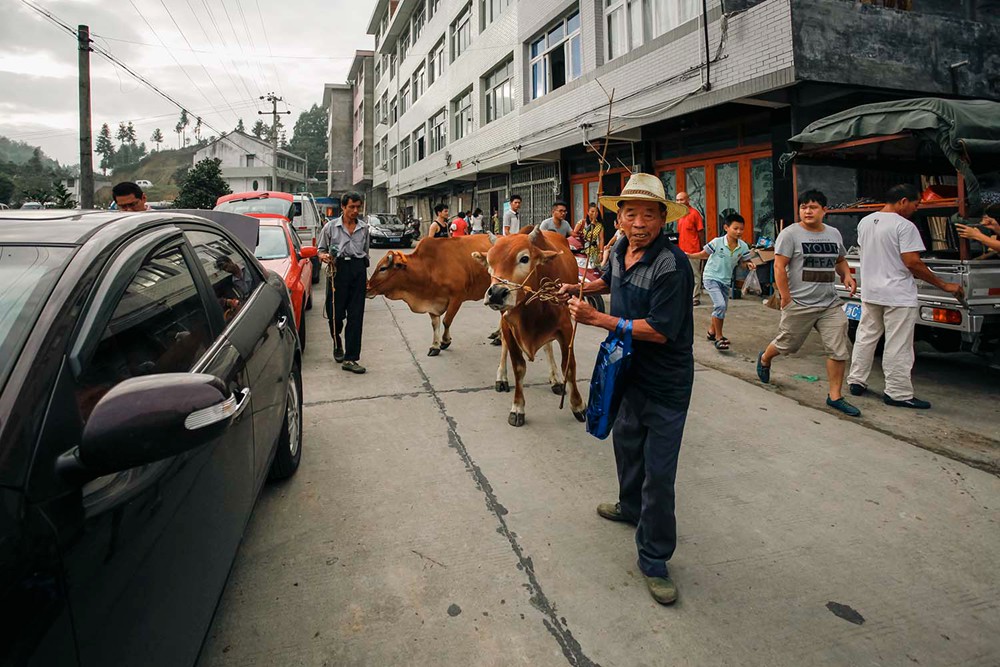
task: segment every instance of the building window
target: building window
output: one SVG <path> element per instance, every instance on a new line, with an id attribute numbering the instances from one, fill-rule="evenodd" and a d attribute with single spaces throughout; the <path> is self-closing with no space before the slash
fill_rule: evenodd
<path id="1" fill-rule="evenodd" d="M 507 61 L 488 74 L 484 79 L 485 105 L 485 122 L 488 123 L 499 119 L 513 110 L 513 98 L 512 81 L 513 59 Z"/>
<path id="2" fill-rule="evenodd" d="M 363 100 L 359 104 L 356 113 L 356 129 L 361 130 L 363 125 L 364 115 L 364 104 Z"/>
<path id="3" fill-rule="evenodd" d="M 451 25 L 451 61 L 453 62 L 463 53 L 469 48 L 471 41 L 471 3 L 463 9 L 459 15 Z"/>
<path id="4" fill-rule="evenodd" d="M 512 0 L 480 0 L 480 33 L 488 26 L 508 7 Z"/>
<path id="5" fill-rule="evenodd" d="M 425 21 L 425 13 L 423 8 L 419 8 L 415 13 L 412 20 L 412 38 L 414 45 L 420 37 Z"/>
<path id="6" fill-rule="evenodd" d="M 579 77 L 582 72 L 582 61 L 579 12 L 575 12 L 566 18 L 559 21 L 530 44 L 531 98 L 536 99 L 563 86 L 568 82 Z"/>
<path id="7" fill-rule="evenodd" d="M 701 13 L 702 6 L 700 0 L 649 0 L 652 4 L 652 37 L 658 36 L 682 24 L 699 17 Z"/>
<path id="8" fill-rule="evenodd" d="M 397 99 L 395 96 L 390 103 L 389 110 L 389 121 L 388 125 L 392 126 L 396 124 L 398 120 L 398 110 Z"/>
<path id="9" fill-rule="evenodd" d="M 442 36 L 438 43 L 432 48 L 428 61 L 428 86 L 432 84 L 437 80 L 443 76 L 445 48 L 444 37 Z"/>
<path id="10" fill-rule="evenodd" d="M 377 125 L 382 122 L 381 118 L 382 110 L 382 104 L 381 100 L 375 102 L 374 109 L 374 121 Z"/>
<path id="11" fill-rule="evenodd" d="M 382 94 L 380 101 L 381 109 L 381 115 L 376 117 L 376 124 L 381 123 L 386 123 L 388 114 L 388 97 L 387 91 Z"/>
<path id="12" fill-rule="evenodd" d="M 453 132 L 454 139 L 458 140 L 471 135 L 473 128 L 472 103 L 472 89 L 471 87 L 452 102 Z"/>
<path id="13" fill-rule="evenodd" d="M 378 167 L 382 167 L 381 154 L 381 142 L 376 142 L 374 148 L 374 166 Z"/>
<path id="14" fill-rule="evenodd" d="M 390 175 L 394 175 L 397 170 L 397 147 L 393 146 L 389 151 L 388 166 L 388 171 Z"/>
<path id="15" fill-rule="evenodd" d="M 388 156 L 388 150 L 387 137 L 383 137 L 380 142 L 381 146 L 381 154 L 382 160 L 380 166 L 384 169 L 386 168 Z"/>
<path id="16" fill-rule="evenodd" d="M 389 54 L 389 73 L 390 79 L 396 78 L 397 62 L 395 53 Z"/>
<path id="17" fill-rule="evenodd" d="M 606 55 L 609 60 L 617 58 L 631 50 L 639 47 L 653 37 L 653 5 L 655 0 L 605 0 L 605 13 L 607 42 Z M 670 3 L 672 7 L 678 3 Z"/>
<path id="18" fill-rule="evenodd" d="M 442 109 L 432 117 L 429 122 L 430 126 L 430 148 L 429 152 L 433 153 L 444 148 L 447 142 L 446 115 L 446 110 Z"/>
<path id="19" fill-rule="evenodd" d="M 404 137 L 399 145 L 400 165 L 400 170 L 408 168 L 411 164 L 411 141 L 410 137 Z"/>
<path id="20" fill-rule="evenodd" d="M 425 127 L 422 125 L 413 132 L 413 146 L 414 162 L 423 160 L 426 155 L 426 132 Z"/>
<path id="21" fill-rule="evenodd" d="M 425 90 L 425 66 L 422 62 L 415 71 L 412 78 L 412 84 L 413 102 L 416 103 L 420 96 L 422 96 Z"/>
<path id="22" fill-rule="evenodd" d="M 359 143 L 357 148 L 358 152 L 358 166 L 363 166 L 364 160 L 364 154 L 365 148 L 363 140 L 361 143 Z"/>
<path id="23" fill-rule="evenodd" d="M 374 69 L 374 77 L 376 84 L 381 80 L 381 74 L 382 70 L 381 63 L 381 59 L 375 60 Z"/>
<path id="24" fill-rule="evenodd" d="M 399 105 L 400 107 L 399 112 L 400 116 L 404 115 L 410 106 L 410 84 L 408 80 L 400 89 L 399 96 Z"/>
<path id="25" fill-rule="evenodd" d="M 256 158 L 255 154 L 248 154 L 246 157 L 246 168 L 253 168 L 255 165 L 255 158 Z"/>
<path id="26" fill-rule="evenodd" d="M 405 30 L 401 35 L 398 42 L 399 62 L 403 62 L 410 48 L 410 34 L 408 30 Z"/>
<path id="27" fill-rule="evenodd" d="M 428 10 L 428 20 L 434 16 L 437 12 L 439 8 L 440 4 L 440 0 L 428 0 L 427 4 Z"/>

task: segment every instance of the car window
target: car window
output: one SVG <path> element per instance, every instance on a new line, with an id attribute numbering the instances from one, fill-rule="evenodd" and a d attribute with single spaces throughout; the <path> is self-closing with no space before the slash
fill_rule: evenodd
<path id="1" fill-rule="evenodd" d="M 302 246 L 301 241 L 297 233 L 290 233 L 290 237 L 297 256 L 301 256 L 301 250 Z"/>
<path id="2" fill-rule="evenodd" d="M 258 244 L 254 255 L 261 260 L 265 260 L 282 259 L 288 257 L 289 251 L 287 239 L 283 229 L 279 227 L 262 225 L 259 229 Z"/>
<path id="3" fill-rule="evenodd" d="M 72 248 L 35 246 L 0 246 L 0 388 L 4 385 L 37 318 L 48 298 L 56 282 L 73 253 Z"/>
<path id="4" fill-rule="evenodd" d="M 217 205 L 214 210 L 243 214 L 263 213 L 281 215 L 291 220 L 292 203 L 286 199 L 274 197 L 256 197 L 247 199 L 230 201 Z"/>
<path id="5" fill-rule="evenodd" d="M 178 246 L 155 252 L 145 261 L 133 277 L 117 304 L 92 357 L 85 365 L 78 379 L 77 400 L 82 418 L 86 420 L 100 398 L 118 383 L 133 377 L 163 373 L 189 371 L 212 343 L 208 316 L 189 267 Z"/>
<path id="6" fill-rule="evenodd" d="M 185 235 L 197 255 L 212 286 L 223 313 L 226 322 L 230 321 L 240 310 L 261 281 L 256 272 L 249 266 L 245 257 L 227 238 L 215 232 L 199 231 L 186 231 Z"/>

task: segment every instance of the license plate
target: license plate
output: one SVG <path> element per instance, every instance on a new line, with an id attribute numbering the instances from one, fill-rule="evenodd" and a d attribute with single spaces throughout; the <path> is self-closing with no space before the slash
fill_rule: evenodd
<path id="1" fill-rule="evenodd" d="M 846 303 L 843 307 L 846 314 L 849 319 L 856 321 L 860 321 L 861 317 L 861 304 L 857 303 Z"/>
<path id="2" fill-rule="evenodd" d="M 393 237 L 388 240 L 393 243 L 397 243 L 400 242 L 401 238 L 399 237 Z"/>

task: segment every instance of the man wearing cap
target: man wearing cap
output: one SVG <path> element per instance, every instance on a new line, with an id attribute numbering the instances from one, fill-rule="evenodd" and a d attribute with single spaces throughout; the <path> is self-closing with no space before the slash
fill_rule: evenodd
<path id="1" fill-rule="evenodd" d="M 626 389 L 612 430 L 620 490 L 618 502 L 598 504 L 597 513 L 604 519 L 635 524 L 639 566 L 653 598 L 661 604 L 673 604 L 679 595 L 666 567 L 676 547 L 674 487 L 679 452 L 693 384 L 693 315 L 692 311 L 693 271 L 685 253 L 671 242 L 663 231 L 664 225 L 687 214 L 687 208 L 665 198 L 661 181 L 651 174 L 633 174 L 620 195 L 600 198 L 601 205 L 616 213 L 622 236 L 613 246 L 601 279 L 585 284 L 584 294 L 611 293 L 611 314 L 602 314 L 577 297 L 579 286 L 563 286 L 573 318 L 580 323 L 614 331 L 620 318 L 632 321 L 633 354 L 622 383 Z"/>

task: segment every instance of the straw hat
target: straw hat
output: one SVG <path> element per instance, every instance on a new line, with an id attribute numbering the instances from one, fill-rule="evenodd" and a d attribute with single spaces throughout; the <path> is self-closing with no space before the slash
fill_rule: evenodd
<path id="1" fill-rule="evenodd" d="M 685 206 L 666 199 L 662 182 L 654 175 L 642 173 L 634 173 L 630 177 L 620 195 L 601 196 L 599 201 L 602 206 L 614 212 L 618 212 L 619 202 L 628 201 L 648 201 L 660 203 L 666 206 L 666 222 L 672 222 L 688 214 L 689 209 Z"/>

